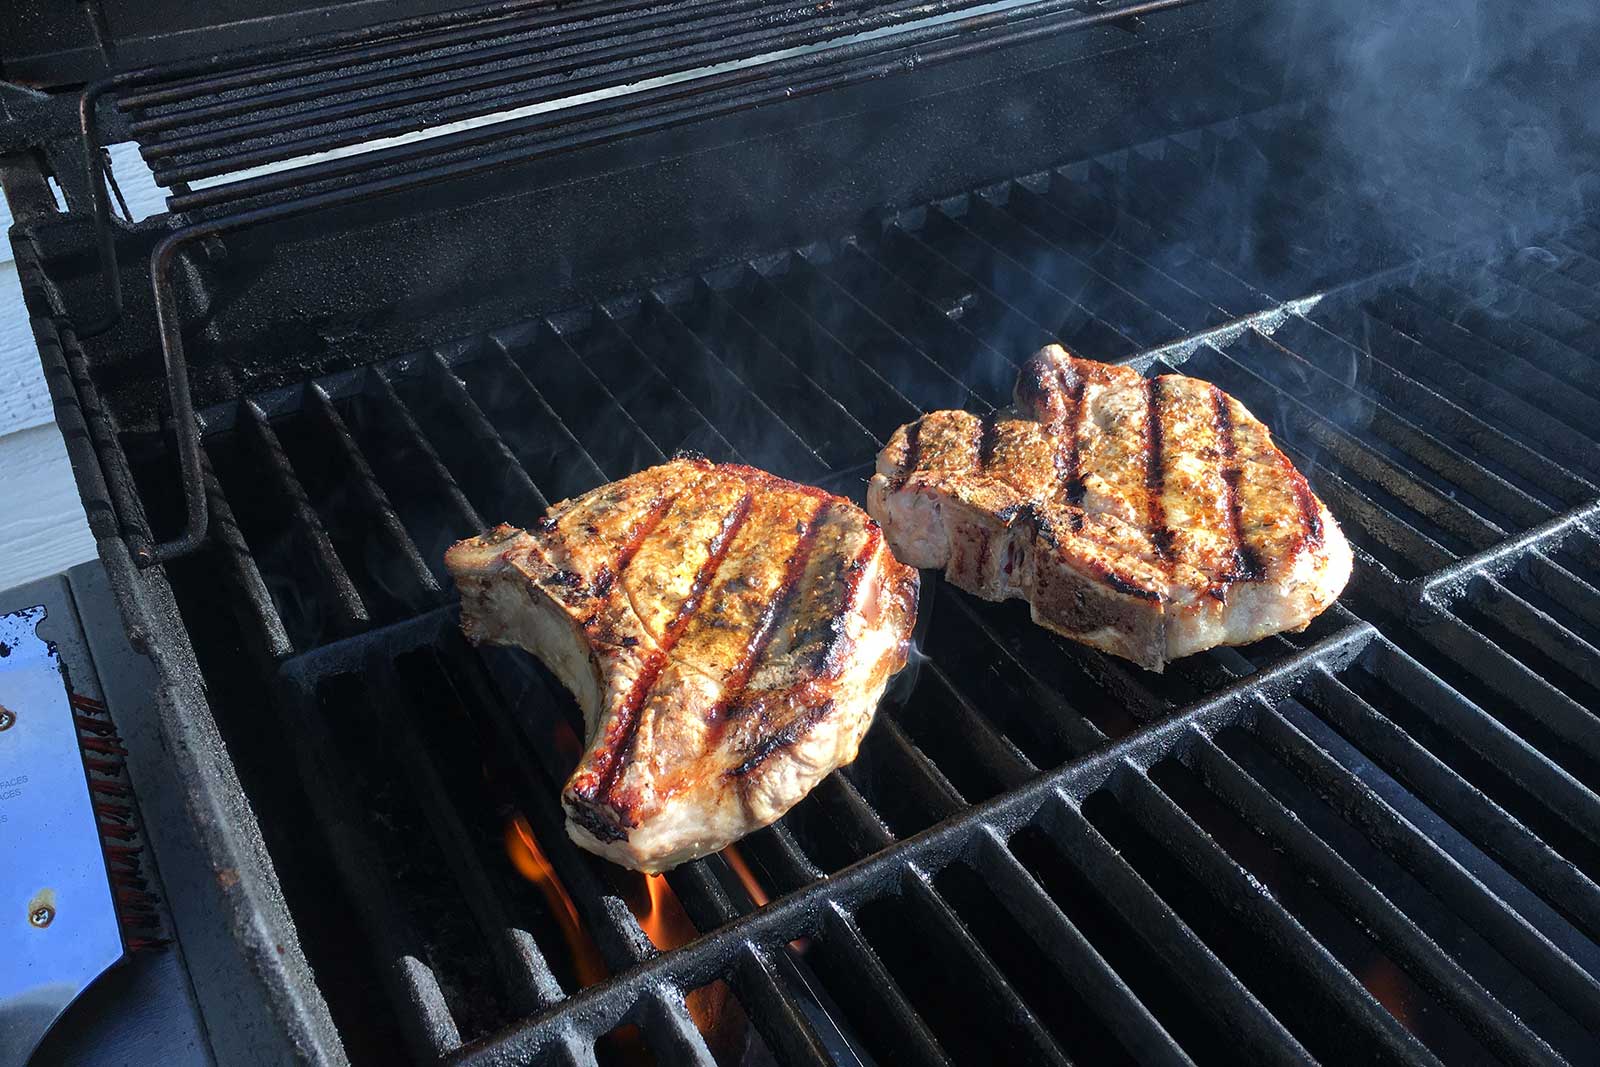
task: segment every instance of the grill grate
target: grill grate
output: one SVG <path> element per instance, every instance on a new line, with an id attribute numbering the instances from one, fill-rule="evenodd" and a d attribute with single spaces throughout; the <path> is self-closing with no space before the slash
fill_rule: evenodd
<path id="1" fill-rule="evenodd" d="M 1441 214 L 1419 206 L 1430 265 L 1340 286 L 1415 252 L 1317 225 L 1340 193 L 1308 169 L 1278 185 L 1269 233 L 1292 233 L 1304 247 L 1243 242 L 1216 224 L 1209 190 L 1287 153 L 1282 115 L 1194 134 L 903 214 L 864 235 L 240 401 L 202 414 L 213 542 L 166 568 L 313 966 L 332 976 L 350 952 L 375 960 L 383 994 L 324 981 L 323 991 L 353 1057 L 588 1064 L 619 1026 L 676 1061 L 715 1062 L 687 999 L 722 980 L 780 1063 L 1101 1059 L 1159 1062 L 1343 1060 L 1582 1062 L 1600 1031 L 1600 683 L 1596 442 L 1592 282 L 1600 273 L 1600 232 L 1579 224 L 1546 242 L 1549 260 L 1451 247 Z M 930 582 L 915 677 L 896 685 L 857 761 L 740 847 L 773 903 L 759 908 L 722 855 L 690 863 L 666 877 L 700 937 L 659 953 L 628 909 L 626 879 L 566 841 L 555 797 L 576 755 L 572 701 L 525 655 L 469 648 L 456 632 L 439 556 L 447 542 L 492 520 L 528 524 L 554 501 L 689 447 L 860 496 L 875 447 L 918 410 L 1005 404 L 1019 358 L 1054 336 L 1086 354 L 1215 380 L 1264 418 L 1343 523 L 1359 555 L 1350 592 L 1306 633 L 1198 655 L 1152 676 L 1033 628 L 1019 605 L 990 605 Z M 585 988 L 549 900 L 508 870 L 497 830 L 508 810 L 523 812 L 611 977 Z M 124 437 L 153 535 L 169 533 L 184 517 L 161 441 Z"/>

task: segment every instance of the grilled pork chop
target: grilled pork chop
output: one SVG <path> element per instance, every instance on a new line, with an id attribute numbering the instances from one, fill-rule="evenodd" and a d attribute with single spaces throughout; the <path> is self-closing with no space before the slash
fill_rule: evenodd
<path id="1" fill-rule="evenodd" d="M 916 567 L 943 568 L 952 583 L 985 599 L 1027 598 L 1037 624 L 1159 672 L 1172 659 L 1217 646 L 1248 643 L 1275 633 L 1302 629 L 1337 597 L 1351 573 L 1352 553 L 1336 521 L 1251 412 L 1213 384 L 1174 374 L 1147 380 L 1129 368 L 1080 359 L 1052 344 L 1023 366 L 1011 409 L 980 418 L 965 411 L 936 411 L 898 430 L 881 453 L 868 492 L 868 510 L 881 523 L 897 558 Z"/>
<path id="2" fill-rule="evenodd" d="M 831 770 L 853 759 L 888 679 L 904 665 L 916 609 L 918 573 L 892 558 L 878 524 L 848 500 L 741 466 L 680 457 L 554 506 L 530 532 L 504 526 L 452 546 L 445 557 L 462 595 L 462 627 L 472 641 L 516 645 L 537 654 L 576 696 L 588 724 L 589 746 L 562 794 L 569 835 L 582 847 L 627 866 L 653 873 L 716 850 L 781 816 Z"/>

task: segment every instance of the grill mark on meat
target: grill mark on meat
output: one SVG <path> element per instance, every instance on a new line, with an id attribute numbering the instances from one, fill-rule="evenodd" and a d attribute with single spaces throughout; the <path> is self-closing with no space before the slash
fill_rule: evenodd
<path id="1" fill-rule="evenodd" d="M 725 693 L 707 714 L 715 737 L 724 729 L 729 716 L 742 700 L 751 677 L 798 592 L 799 583 L 811 559 L 825 515 L 832 505 L 831 499 L 824 498 L 813 513 L 786 563 L 784 575 L 757 624 L 739 660 L 727 678 Z"/>
<path id="2" fill-rule="evenodd" d="M 841 608 L 831 622 L 828 641 L 819 658 L 821 664 L 820 677 L 832 677 L 841 671 L 851 646 L 846 629 L 846 618 L 856 602 L 860 585 L 869 563 L 877 554 L 882 542 L 882 528 L 875 520 L 868 520 L 863 547 L 849 565 L 843 581 L 844 589 L 840 602 Z"/>
<path id="3" fill-rule="evenodd" d="M 779 751 L 794 745 L 803 739 L 834 707 L 834 702 L 830 700 L 821 705 L 808 710 L 761 740 L 742 763 L 725 773 L 726 777 L 737 781 L 748 777 Z"/>
<path id="4" fill-rule="evenodd" d="M 992 410 L 981 418 L 978 425 L 976 449 L 977 464 L 979 471 L 986 471 L 993 461 L 998 437 L 998 427 L 999 411 Z"/>
<path id="5" fill-rule="evenodd" d="M 1215 430 L 1220 452 L 1222 477 L 1224 481 L 1229 534 L 1232 545 L 1230 566 L 1209 591 L 1212 596 L 1225 602 L 1228 586 L 1237 582 L 1251 582 L 1264 580 L 1264 569 L 1256 552 L 1243 538 L 1239 485 L 1241 471 L 1238 461 L 1234 425 L 1227 395 L 1214 383 L 1210 388 L 1215 414 Z"/>
<path id="6" fill-rule="evenodd" d="M 657 529 L 667 513 L 678 499 L 677 494 L 656 499 L 620 551 L 613 565 L 600 564 L 592 584 L 594 596 L 603 596 L 610 588 L 616 579 L 620 578 L 650 535 Z"/>
<path id="7" fill-rule="evenodd" d="M 1286 457 L 1282 460 L 1292 477 L 1293 490 L 1304 530 L 1303 543 L 1308 548 L 1318 548 L 1323 544 L 1324 534 L 1319 505 L 1304 476 L 1290 464 Z"/>
<path id="8" fill-rule="evenodd" d="M 727 556 L 729 548 L 751 512 L 753 495 L 745 493 L 708 543 L 709 555 L 700 568 L 690 589 L 664 633 L 657 649 L 653 650 L 617 712 L 605 745 L 596 752 L 596 762 L 601 764 L 592 785 L 587 783 L 574 791 L 588 801 L 610 796 L 630 756 L 638 734 L 643 704 L 667 662 L 669 653 L 694 616 Z"/>
<path id="9" fill-rule="evenodd" d="M 836 499 L 832 493 L 815 486 L 797 483 L 778 477 L 758 468 L 736 463 L 721 464 L 721 469 L 759 487 L 779 492 L 800 494 L 820 501 Z"/>
<path id="10" fill-rule="evenodd" d="M 1160 561 L 1170 562 L 1173 554 L 1173 535 L 1167 525 L 1163 500 L 1164 484 L 1163 454 L 1164 444 L 1161 420 L 1162 389 L 1159 377 L 1146 380 L 1145 463 L 1145 479 L 1147 506 L 1147 522 L 1152 544 Z"/>
<path id="11" fill-rule="evenodd" d="M 1085 487 L 1081 469 L 1080 434 L 1084 414 L 1086 381 L 1078 375 L 1069 383 L 1064 369 L 1057 369 L 1063 397 L 1069 405 L 1060 436 L 1053 451 L 1057 480 L 1062 489 L 1066 503 L 1074 509 L 1068 512 L 1068 524 L 1073 531 L 1081 530 L 1083 523 L 1082 507 L 1085 494 Z M 1066 440 L 1063 448 L 1061 438 Z"/>
<path id="12" fill-rule="evenodd" d="M 563 805 L 567 817 L 585 829 L 597 839 L 607 843 L 625 840 L 628 835 L 616 826 L 601 817 L 597 811 L 585 805 L 570 805 Z"/>
<path id="13" fill-rule="evenodd" d="M 893 480 L 895 490 L 903 488 L 910 476 L 916 471 L 921 460 L 921 437 L 924 419 L 919 418 L 908 426 L 906 437 L 907 447 L 900 471 Z"/>
<path id="14" fill-rule="evenodd" d="M 1161 592 L 1139 585 L 1105 564 L 1095 561 L 1086 563 L 1097 578 L 1116 592 L 1154 602 L 1158 602 L 1162 599 Z"/>

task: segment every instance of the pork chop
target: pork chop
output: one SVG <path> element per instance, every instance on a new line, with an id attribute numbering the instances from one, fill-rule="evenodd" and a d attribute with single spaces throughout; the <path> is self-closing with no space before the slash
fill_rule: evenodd
<path id="1" fill-rule="evenodd" d="M 1261 424 L 1243 405 L 1214 385 L 1178 374 L 1146 379 L 1129 368 L 1080 359 L 1054 344 L 1034 355 L 1021 369 L 1012 408 L 980 417 L 964 411 L 935 411 L 897 431 L 881 453 L 868 490 L 868 510 L 881 524 L 897 558 L 917 568 L 943 568 L 953 584 L 986 599 L 1026 598 L 1037 624 L 1159 672 L 1169 660 L 1220 645 L 1246 644 L 1278 632 L 1302 629 L 1337 597 L 1351 573 L 1352 553 L 1336 521 Z"/>
<path id="2" fill-rule="evenodd" d="M 778 818 L 828 773 L 853 759 L 889 678 L 905 664 L 917 602 L 918 573 L 892 558 L 878 524 L 848 500 L 747 467 L 681 457 L 553 506 L 531 531 L 504 526 L 452 546 L 445 559 L 462 595 L 462 628 L 472 641 L 514 645 L 537 654 L 576 697 L 584 713 L 589 745 L 562 794 L 569 834 L 580 846 L 629 867 L 654 873 L 711 852 Z"/>

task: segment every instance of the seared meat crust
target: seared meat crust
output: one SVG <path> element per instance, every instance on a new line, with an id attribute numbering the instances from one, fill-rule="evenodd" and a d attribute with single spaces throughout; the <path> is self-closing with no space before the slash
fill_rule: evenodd
<path id="1" fill-rule="evenodd" d="M 904 665 L 916 609 L 917 572 L 891 557 L 878 524 L 848 500 L 750 468 L 681 457 L 558 504 L 529 532 L 506 526 L 452 546 L 445 559 L 462 593 L 462 627 L 471 640 L 516 645 L 539 655 L 578 698 L 589 730 L 589 747 L 562 793 L 570 835 L 582 846 L 628 866 L 654 873 L 712 851 L 777 818 L 832 770 L 853 759 L 888 679 Z"/>
<path id="2" fill-rule="evenodd" d="M 1129 368 L 1080 359 L 1055 344 L 1037 353 L 1022 368 L 1011 409 L 980 417 L 964 411 L 935 411 L 898 430 L 881 453 L 868 491 L 868 509 L 881 523 L 898 558 L 917 567 L 943 568 L 951 582 L 986 599 L 1027 598 L 1036 623 L 1159 672 L 1168 660 L 1219 645 L 1249 643 L 1276 632 L 1302 629 L 1335 599 L 1351 573 L 1351 550 L 1332 516 L 1249 410 L 1214 385 L 1178 374 L 1145 379 Z"/>

